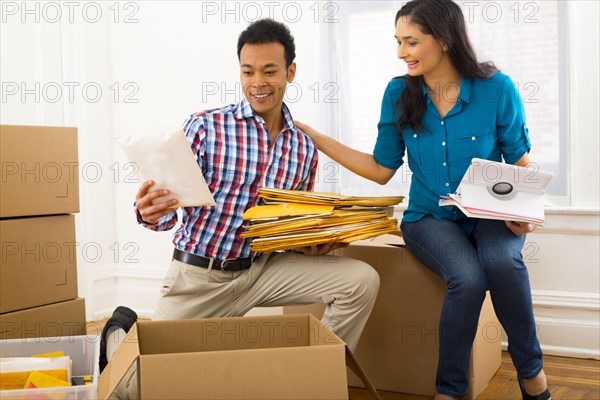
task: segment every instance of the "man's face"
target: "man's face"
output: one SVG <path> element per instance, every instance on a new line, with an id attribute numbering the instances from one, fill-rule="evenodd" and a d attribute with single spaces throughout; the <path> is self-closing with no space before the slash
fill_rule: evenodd
<path id="1" fill-rule="evenodd" d="M 285 50 L 282 44 L 275 42 L 262 44 L 245 44 L 242 48 L 240 54 L 240 80 L 243 88 L 243 92 L 253 109 L 265 120 L 280 113 L 287 83 L 293 81 L 295 74 L 296 67 L 294 62 L 286 69 L 285 64 Z"/>

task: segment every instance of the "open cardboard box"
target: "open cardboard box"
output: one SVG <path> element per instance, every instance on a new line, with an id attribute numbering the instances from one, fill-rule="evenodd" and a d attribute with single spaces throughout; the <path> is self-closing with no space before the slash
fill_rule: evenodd
<path id="1" fill-rule="evenodd" d="M 348 399 L 346 364 L 360 376 L 363 382 L 371 391 L 374 398 L 378 398 L 376 391 L 342 340 L 320 323 L 313 315 L 290 315 L 162 321 L 137 321 L 99 378 L 99 399 L 107 399 L 114 392 L 133 364 L 137 369 L 137 385 L 139 398 L 171 399 Z"/>
<path id="2" fill-rule="evenodd" d="M 385 235 L 372 239 L 356 242 L 337 253 L 346 257 L 363 260 L 379 272 L 381 284 L 377 300 L 354 354 L 377 389 L 389 391 L 431 396 L 435 395 L 435 378 L 438 362 L 439 330 L 439 320 L 446 289 L 445 282 L 425 267 L 404 247 L 402 239 L 392 235 Z M 501 327 L 496 317 L 488 294 L 482 308 L 477 333 L 473 346 L 470 365 L 467 399 L 473 400 L 482 392 L 501 365 Z M 311 313 L 319 319 L 326 305 L 315 304 L 304 306 L 284 307 L 284 314 L 299 313 Z M 349 386 L 362 386 L 361 381 L 349 373 Z"/>

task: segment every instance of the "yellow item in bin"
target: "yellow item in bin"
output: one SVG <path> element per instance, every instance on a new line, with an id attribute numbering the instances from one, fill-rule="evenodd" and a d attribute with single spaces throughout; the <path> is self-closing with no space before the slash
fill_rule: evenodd
<path id="1" fill-rule="evenodd" d="M 64 351 L 56 351 L 54 352 L 44 353 L 31 356 L 31 357 L 36 358 L 46 358 L 63 357 L 65 356 Z"/>
<path id="2" fill-rule="evenodd" d="M 56 378 L 47 374 L 37 371 L 31 371 L 27 380 L 23 388 L 25 389 L 36 388 L 43 388 L 56 387 L 71 386 L 71 383 L 61 379 Z"/>
<path id="3" fill-rule="evenodd" d="M 8 390 L 23 389 L 32 371 L 22 371 L 20 372 L 9 372 L 0 374 L 0 390 Z M 37 371 L 54 378 L 66 381 L 67 379 L 67 369 L 55 369 L 53 370 L 43 370 Z"/>

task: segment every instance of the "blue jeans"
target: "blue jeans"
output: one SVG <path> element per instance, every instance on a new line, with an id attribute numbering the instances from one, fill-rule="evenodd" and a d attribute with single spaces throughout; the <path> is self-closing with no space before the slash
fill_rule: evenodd
<path id="1" fill-rule="evenodd" d="M 508 349 L 518 374 L 522 379 L 529 379 L 538 375 L 542 368 L 542 352 L 537 339 L 528 273 L 521 254 L 525 236 L 518 237 L 511 232 L 502 221 L 479 219 L 470 235 L 458 222 L 427 216 L 416 222 L 403 222 L 401 227 L 406 245 L 417 259 L 448 283 L 440 321 L 439 361 L 436 380 L 436 388 L 438 393 L 458 398 L 466 394 L 468 382 L 468 371 L 472 344 L 476 334 L 480 311 L 487 290 L 489 290 L 496 314 L 508 336 Z"/>

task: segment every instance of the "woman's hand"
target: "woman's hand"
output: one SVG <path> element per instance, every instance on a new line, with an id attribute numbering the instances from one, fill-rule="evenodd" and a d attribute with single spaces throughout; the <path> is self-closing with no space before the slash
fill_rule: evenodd
<path id="1" fill-rule="evenodd" d="M 517 236 L 521 236 L 532 232 L 536 229 L 536 225 L 528 223 L 523 222 L 509 221 L 505 221 L 506 224 L 509 229 Z"/>
<path id="2" fill-rule="evenodd" d="M 312 140 L 317 148 L 317 149 L 321 150 L 318 145 L 319 139 L 318 141 L 319 138 L 322 134 L 317 131 L 308 125 L 305 124 L 299 121 L 295 120 L 294 122 L 295 126 L 308 135 Z"/>

